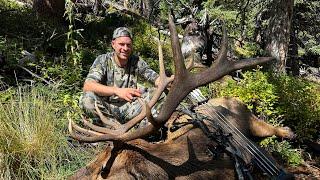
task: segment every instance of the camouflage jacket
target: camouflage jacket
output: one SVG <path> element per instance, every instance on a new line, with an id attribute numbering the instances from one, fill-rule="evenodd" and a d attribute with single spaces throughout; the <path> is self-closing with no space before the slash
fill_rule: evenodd
<path id="1" fill-rule="evenodd" d="M 105 85 L 110 86 L 115 86 L 121 88 L 137 88 L 138 76 L 143 78 L 151 82 L 154 82 L 158 76 L 158 74 L 150 68 L 147 63 L 137 56 L 131 55 L 125 68 L 122 68 L 117 65 L 113 59 L 113 52 L 112 52 L 98 56 L 91 67 L 87 76 L 86 81 L 93 80 Z M 106 100 L 110 102 L 117 102 L 122 101 L 116 96 L 109 96 Z"/>

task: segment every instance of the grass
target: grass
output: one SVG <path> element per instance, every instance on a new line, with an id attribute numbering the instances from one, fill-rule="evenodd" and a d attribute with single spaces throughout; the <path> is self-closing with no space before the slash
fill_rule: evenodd
<path id="1" fill-rule="evenodd" d="M 49 92 L 43 87 L 19 87 L 11 98 L 0 103 L 0 179 L 64 179 L 78 169 L 86 164 L 92 157 L 94 149 L 79 147 L 76 148 L 66 140 L 66 121 L 63 114 L 59 108 L 56 100 L 45 92 Z"/>

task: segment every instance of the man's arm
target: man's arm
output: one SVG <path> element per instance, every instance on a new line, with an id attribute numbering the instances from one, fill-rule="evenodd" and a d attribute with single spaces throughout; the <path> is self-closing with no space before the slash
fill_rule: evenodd
<path id="1" fill-rule="evenodd" d="M 154 83 L 157 88 L 160 83 L 160 78 L 159 74 L 154 71 L 154 70 L 150 68 L 148 64 L 142 59 L 140 58 L 138 62 L 138 64 L 139 74 L 140 74 L 147 80 Z M 169 89 L 171 87 L 171 83 L 169 83 L 167 87 Z M 170 75 L 173 76 L 175 75 Z"/>
<path id="2" fill-rule="evenodd" d="M 137 66 L 139 72 L 139 76 L 140 74 L 144 79 L 148 80 L 148 81 L 156 84 L 156 80 L 159 76 L 158 73 L 156 73 L 153 69 L 152 70 L 149 66 L 143 59 L 139 57 L 139 58 Z"/>
<path id="3" fill-rule="evenodd" d="M 86 92 L 90 91 L 95 93 L 99 95 L 100 96 L 110 96 L 115 95 L 122 99 L 123 99 L 129 102 L 134 98 L 132 97 L 139 97 L 141 96 L 141 92 L 137 89 L 131 88 L 120 88 L 113 86 L 107 86 L 99 83 L 93 80 L 89 80 L 91 81 L 85 81 L 83 88 L 83 91 Z"/>
<path id="4" fill-rule="evenodd" d="M 115 95 L 122 99 L 123 99 L 130 102 L 133 98 L 133 97 L 137 96 L 140 97 L 141 95 L 140 91 L 135 89 L 129 88 L 120 88 L 112 86 L 107 86 L 100 83 L 103 78 L 104 75 L 108 73 L 107 71 L 106 64 L 106 60 L 108 60 L 108 56 L 106 53 L 105 55 L 101 55 L 97 57 L 90 69 L 83 87 L 83 91 L 86 92 L 90 91 L 95 93 L 100 96 L 111 96 Z"/>

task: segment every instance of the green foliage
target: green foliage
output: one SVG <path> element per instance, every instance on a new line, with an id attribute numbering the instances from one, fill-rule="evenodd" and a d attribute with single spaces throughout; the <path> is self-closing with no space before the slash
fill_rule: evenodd
<path id="1" fill-rule="evenodd" d="M 19 44 L 20 43 L 15 40 L 12 40 L 7 38 L 3 36 L 0 36 L 0 53 L 2 53 L 5 55 L 7 63 L 6 66 L 6 68 L 11 67 L 15 64 L 17 63 L 18 59 L 22 58 L 21 57 L 21 55 L 19 55 L 22 49 L 21 48 Z"/>
<path id="2" fill-rule="evenodd" d="M 204 2 L 204 7 L 210 10 L 209 13 L 209 15 L 215 19 L 223 18 L 225 20 L 229 22 L 235 22 L 237 17 L 237 13 L 236 9 L 232 9 L 232 4 L 225 3 L 222 1 L 210 0 L 206 2 Z"/>
<path id="3" fill-rule="evenodd" d="M 29 63 L 28 65 L 37 69 L 43 78 L 48 79 L 52 83 L 56 85 L 60 86 L 60 88 L 65 90 L 80 91 L 81 86 L 83 81 L 82 69 L 80 65 L 76 66 L 66 65 L 63 63 L 58 63 L 51 60 L 46 59 L 46 57 L 43 57 L 40 61 L 39 63 L 35 64 Z M 80 52 L 79 54 L 79 60 L 83 59 L 82 58 L 82 54 Z M 64 61 L 64 57 L 60 57 L 60 61 Z"/>
<path id="4" fill-rule="evenodd" d="M 63 61 L 56 62 L 56 59 L 62 60 L 65 58 L 56 58 L 65 54 L 64 45 L 66 34 L 64 34 L 64 26 L 55 21 L 51 21 L 47 19 L 37 18 L 33 11 L 26 7 L 21 7 L 17 5 L 12 1 L 5 1 L 4 3 L 0 2 L 0 9 L 3 9 L 0 14 L 0 24 L 2 24 L 0 31 L 0 53 L 3 53 L 7 63 L 0 69 L 3 70 L 4 81 L 11 85 L 16 85 L 16 77 L 21 77 L 21 75 L 26 79 L 33 79 L 29 74 L 26 75 L 25 71 L 18 67 L 17 64 L 27 68 L 32 72 L 50 80 L 60 76 L 55 76 L 47 77 L 52 73 L 44 71 L 47 69 L 52 69 L 54 65 L 65 74 L 69 74 L 77 69 L 79 70 L 72 76 L 68 75 L 69 79 L 75 79 L 73 82 L 79 82 L 79 76 L 76 80 L 74 76 L 81 75 L 81 68 L 68 66 L 70 68 L 65 68 L 65 65 Z M 21 53 L 26 51 L 34 55 L 35 58 L 29 59 Z M 34 80 L 39 81 L 36 77 Z M 78 55 L 78 52 L 74 54 Z"/>
<path id="5" fill-rule="evenodd" d="M 268 82 L 268 78 L 263 72 L 259 71 L 253 72 L 247 72 L 242 74 L 244 78 L 238 83 L 232 80 L 228 80 L 226 87 L 220 92 L 219 96 L 233 96 L 237 97 L 246 104 L 247 104 L 249 109 L 251 109 L 254 113 L 259 115 L 261 117 L 269 117 L 270 121 L 275 119 L 279 113 L 275 109 L 275 104 L 278 100 L 278 96 L 275 92 L 275 87 Z M 275 121 L 272 122 L 276 123 Z"/>
<path id="6" fill-rule="evenodd" d="M 214 96 L 224 96 L 237 97 L 247 105 L 252 111 L 263 119 L 266 119 L 274 125 L 284 125 L 291 127 L 297 136 L 297 140 L 301 142 L 309 141 L 310 139 L 317 138 L 317 133 L 320 128 L 320 86 L 301 79 L 288 76 L 276 76 L 270 73 L 265 73 L 258 70 L 254 72 L 249 71 L 242 74 L 243 78 L 239 83 L 231 79 L 228 79 L 223 82 L 217 82 L 209 85 L 209 89 L 213 91 Z M 301 161 L 301 156 L 299 151 L 292 148 L 288 141 L 279 142 L 272 138 L 267 138 L 260 143 L 264 146 L 268 146 L 271 151 L 277 152 L 289 165 L 298 165 Z"/>
<path id="7" fill-rule="evenodd" d="M 297 135 L 297 139 L 300 141 L 304 141 L 310 139 L 315 138 L 320 122 L 320 90 L 319 85 L 314 84 L 307 81 L 287 76 L 275 76 L 269 73 L 264 73 L 259 70 L 255 72 L 247 72 L 243 73 L 243 79 L 238 83 L 231 79 L 222 84 L 219 84 L 211 85 L 216 96 L 226 96 L 237 97 L 246 104 L 247 104 L 250 109 L 261 118 L 265 119 L 274 124 L 285 124 L 293 129 Z"/>
<path id="8" fill-rule="evenodd" d="M 48 67 L 47 72 L 48 73 L 54 72 L 54 71 L 59 73 L 56 74 L 60 75 L 65 84 L 73 86 L 80 87 L 80 83 L 78 83 L 82 81 L 82 73 L 81 50 L 79 43 L 78 38 L 82 37 L 81 33 L 80 32 L 84 30 L 82 29 L 75 29 L 75 12 L 74 14 L 75 9 L 75 5 L 71 0 L 67 0 L 66 3 L 65 17 L 69 24 L 68 29 L 67 35 L 67 39 L 65 44 L 66 52 L 66 63 L 61 64 L 59 65 L 53 64 L 54 66 L 53 67 L 47 66 L 44 67 Z"/>
<path id="9" fill-rule="evenodd" d="M 320 57 L 320 46 L 319 42 L 316 42 L 313 38 L 309 40 L 306 44 L 306 51 L 312 54 L 319 55 Z"/>
<path id="10" fill-rule="evenodd" d="M 227 0 L 220 1 L 214 0 L 210 0 L 203 2 L 203 6 L 207 9 L 209 17 L 214 20 L 219 19 L 223 19 L 226 24 L 228 28 L 228 32 L 229 36 L 234 36 L 237 40 L 239 36 L 247 41 L 251 39 L 254 33 L 254 19 L 256 15 L 261 9 L 260 9 L 262 2 L 260 1 L 249 1 Z"/>
<path id="11" fill-rule="evenodd" d="M 59 27 L 59 22 L 51 21 L 47 19 L 37 18 L 35 14 L 31 9 L 27 7 L 17 3 L 17 1 L 9 0 L 0 0 L 0 22 L 1 26 L 0 31 L 0 36 L 3 36 L 10 43 L 10 46 L 15 45 L 23 50 L 31 51 L 38 50 L 48 50 L 50 49 L 55 51 L 63 49 L 63 46 L 58 48 L 58 43 L 56 46 L 54 43 L 59 41 L 64 40 L 62 35 L 60 34 L 64 27 L 60 25 Z M 21 50 L 20 50 L 15 54 L 20 54 Z"/>
<path id="12" fill-rule="evenodd" d="M 239 31 L 237 32 L 234 30 L 239 30 L 240 24 L 238 17 L 237 19 L 238 13 L 236 8 L 232 8 L 233 4 L 234 3 L 228 4 L 231 2 L 225 3 L 221 2 L 223 1 L 210 0 L 203 3 L 204 7 L 208 10 L 207 14 L 208 14 L 211 20 L 223 20 L 228 30 L 228 35 L 231 36 L 235 36 L 239 37 Z M 212 28 L 218 28 L 216 27 L 212 26 L 214 27 Z M 217 31 L 217 30 L 218 29 L 214 30 Z"/>
<path id="13" fill-rule="evenodd" d="M 320 56 L 320 48 L 319 39 L 320 33 L 319 29 L 320 21 L 319 13 L 320 3 L 317 1 L 311 2 L 313 1 L 295 1 L 295 5 L 294 7 L 295 12 L 293 15 L 293 25 L 294 30 L 296 33 L 296 37 L 299 42 L 298 43 L 299 47 L 304 49 L 305 52 L 316 55 Z"/>
<path id="14" fill-rule="evenodd" d="M 259 47 L 256 43 L 252 43 L 248 42 L 249 43 L 245 43 L 244 46 L 241 47 L 237 46 L 235 47 L 235 51 L 234 51 L 236 56 L 240 58 L 250 58 L 256 56 L 254 55 L 260 54 L 262 53 L 262 49 L 260 48 Z"/>
<path id="15" fill-rule="evenodd" d="M 0 10 L 3 11 L 11 9 L 23 9 L 16 1 L 10 0 L 0 0 L 0 4 L 2 4 L 1 8 Z"/>
<path id="16" fill-rule="evenodd" d="M 4 102 L 10 100 L 13 96 L 15 94 L 15 90 L 13 88 L 9 88 L 5 91 L 0 91 L 0 102 Z M 4 89 L 6 89 L 6 87 L 2 87 L 1 85 L 1 90 Z"/>
<path id="17" fill-rule="evenodd" d="M 88 148 L 87 149 L 75 148 L 68 143 L 65 136 L 67 122 L 61 109 L 62 104 L 51 95 L 55 91 L 41 86 L 31 88 L 21 87 L 15 92 L 13 96 L 5 101 L 1 101 L 0 106 L 0 174 L 2 179 L 64 179 L 75 170 L 84 165 L 89 158 L 92 158 L 93 150 Z"/>
<path id="18" fill-rule="evenodd" d="M 66 4 L 65 17 L 69 24 L 69 26 L 67 34 L 67 40 L 65 46 L 67 54 L 67 61 L 70 66 L 72 65 L 76 67 L 81 65 L 81 62 L 79 62 L 79 56 L 80 58 L 79 51 L 80 47 L 79 46 L 79 41 L 76 39 L 83 36 L 81 34 L 80 32 L 84 30 L 82 29 L 75 29 L 74 24 L 75 18 L 75 14 L 74 12 L 75 8 L 75 4 L 70 0 L 66 0 Z"/>
<path id="19" fill-rule="evenodd" d="M 134 42 L 133 40 L 135 52 L 139 52 L 139 53 L 143 59 L 147 61 L 151 68 L 157 71 L 158 71 L 159 68 L 158 63 L 159 56 L 158 55 L 158 45 L 157 40 L 154 39 L 154 37 L 158 37 L 159 35 L 156 29 L 146 23 L 147 22 L 142 21 L 138 21 L 140 22 L 136 24 L 133 29 L 134 35 Z M 163 39 L 166 37 L 161 36 L 161 41 L 166 40 L 166 42 L 162 45 L 165 67 L 170 70 L 172 70 L 172 61 L 171 44 L 167 41 L 170 39 Z"/>
<path id="20" fill-rule="evenodd" d="M 260 142 L 260 146 L 264 147 L 265 148 L 270 152 L 271 152 L 277 156 L 280 156 L 282 160 L 291 166 L 296 166 L 301 164 L 302 162 L 303 164 L 303 159 L 301 153 L 302 152 L 297 149 L 294 149 L 290 144 L 288 141 L 280 141 L 282 142 L 277 141 L 275 136 L 271 137 L 269 137 Z"/>
<path id="21" fill-rule="evenodd" d="M 315 135 L 320 128 L 320 86 L 316 84 L 300 79 L 295 78 L 288 76 L 272 77 L 271 75 L 270 79 L 276 88 L 276 93 L 278 94 L 279 100 L 277 104 L 277 110 L 280 114 L 284 116 L 284 122 L 291 127 L 293 127 L 298 136 L 298 139 L 301 141 L 309 140 L 315 137 Z"/>

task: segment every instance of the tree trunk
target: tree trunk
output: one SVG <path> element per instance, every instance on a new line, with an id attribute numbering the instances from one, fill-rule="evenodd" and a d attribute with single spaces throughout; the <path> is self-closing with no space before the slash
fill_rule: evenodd
<path id="1" fill-rule="evenodd" d="M 151 18 L 149 17 L 152 16 L 154 10 L 155 2 L 157 1 L 153 0 L 142 0 L 141 11 L 142 11 L 142 15 L 147 18 Z"/>
<path id="2" fill-rule="evenodd" d="M 269 11 L 271 16 L 269 22 L 266 33 L 266 49 L 272 56 L 276 58 L 276 61 L 271 65 L 271 69 L 278 74 L 285 73 L 286 71 L 286 64 L 288 49 L 290 38 L 290 29 L 293 11 L 294 0 L 274 0 L 271 4 Z"/>
<path id="3" fill-rule="evenodd" d="M 287 65 L 289 68 L 288 72 L 289 71 L 291 75 L 296 76 L 300 75 L 299 74 L 299 64 L 298 51 L 298 47 L 297 38 L 296 29 L 294 23 L 293 23 L 291 27 L 290 38 L 290 43 L 288 53 L 288 58 Z"/>
<path id="4" fill-rule="evenodd" d="M 62 18 L 65 10 L 65 0 L 33 0 L 33 8 L 40 16 L 55 17 Z"/>

